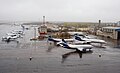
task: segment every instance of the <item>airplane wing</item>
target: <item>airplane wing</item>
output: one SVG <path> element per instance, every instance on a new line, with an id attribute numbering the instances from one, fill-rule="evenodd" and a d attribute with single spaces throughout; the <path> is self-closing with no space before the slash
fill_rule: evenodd
<path id="1" fill-rule="evenodd" d="M 89 41 L 82 41 L 74 40 L 74 43 L 77 44 L 81 44 L 88 43 L 92 43 Z"/>
<path id="2" fill-rule="evenodd" d="M 74 41 L 74 39 L 64 39 L 65 41 L 70 42 Z"/>
<path id="3" fill-rule="evenodd" d="M 62 39 L 53 38 L 49 38 L 48 36 L 48 40 L 51 41 L 56 42 L 60 42 L 61 40 Z"/>
<path id="4" fill-rule="evenodd" d="M 61 46 L 63 47 L 62 43 L 61 45 L 62 41 L 59 42 L 57 42 L 56 45 Z"/>
<path id="5" fill-rule="evenodd" d="M 55 40 L 60 42 L 61 40 L 62 39 L 52 38 Z"/>

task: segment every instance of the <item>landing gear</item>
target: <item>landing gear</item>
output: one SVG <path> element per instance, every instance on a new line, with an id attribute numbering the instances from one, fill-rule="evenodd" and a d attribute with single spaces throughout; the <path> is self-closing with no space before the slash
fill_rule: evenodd
<path id="1" fill-rule="evenodd" d="M 86 49 L 83 49 L 83 52 L 86 53 Z"/>

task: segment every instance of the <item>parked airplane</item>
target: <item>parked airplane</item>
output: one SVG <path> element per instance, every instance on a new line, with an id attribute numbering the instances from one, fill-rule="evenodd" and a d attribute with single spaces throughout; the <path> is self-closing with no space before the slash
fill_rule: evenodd
<path id="1" fill-rule="evenodd" d="M 85 52 L 92 51 L 90 50 L 94 47 L 92 45 L 86 44 L 80 45 L 76 45 L 68 44 L 63 38 L 61 43 L 59 43 L 60 45 L 61 46 L 68 49 L 74 49 L 81 52 Z"/>
<path id="2" fill-rule="evenodd" d="M 90 44 L 90 42 L 88 41 L 80 41 L 76 39 L 75 38 L 75 37 L 71 39 L 63 39 L 67 42 L 74 42 L 76 44 Z M 57 45 L 59 45 L 60 42 L 61 44 L 62 39 L 54 38 L 53 39 L 50 35 L 48 38 L 48 41 L 52 41 L 53 42 Z"/>
<path id="3" fill-rule="evenodd" d="M 78 35 L 74 35 L 74 44 L 90 44 L 92 42 L 90 41 L 81 40 L 81 39 L 76 36 Z"/>
<path id="4" fill-rule="evenodd" d="M 18 38 L 24 37 L 23 36 L 24 32 L 21 30 L 15 30 L 10 33 L 8 34 L 14 34 L 18 36 Z"/>
<path id="5" fill-rule="evenodd" d="M 22 30 L 13 30 L 13 32 L 11 33 L 19 34 L 23 35 L 24 31 Z"/>
<path id="6" fill-rule="evenodd" d="M 21 25 L 22 29 L 25 30 L 25 29 L 28 30 L 31 28 L 27 25 L 25 26 L 26 25 Z"/>
<path id="7" fill-rule="evenodd" d="M 53 39 L 50 35 L 48 38 L 48 41 L 53 41 L 51 42 L 57 43 L 62 41 L 62 39 L 54 38 Z M 67 42 L 71 42 L 75 40 L 74 39 L 63 39 Z"/>
<path id="8" fill-rule="evenodd" d="M 87 38 L 82 36 L 76 35 L 75 34 L 75 39 L 80 41 L 84 41 L 92 43 L 100 43 L 102 47 L 102 44 L 106 44 L 106 42 L 104 40 L 96 39 Z"/>
<path id="9" fill-rule="evenodd" d="M 9 32 L 11 33 L 7 33 L 6 37 L 8 37 L 9 36 L 14 38 L 15 35 L 15 38 L 19 38 L 20 36 L 20 35 L 15 33 Z"/>
<path id="10" fill-rule="evenodd" d="M 18 37 L 18 35 L 14 34 L 10 33 L 12 34 L 8 33 L 7 36 L 3 36 L 2 39 L 2 41 L 4 41 L 8 42 L 16 40 Z"/>
<path id="11" fill-rule="evenodd" d="M 14 30 L 9 33 L 5 34 L 7 35 L 2 37 L 2 41 L 8 42 L 12 41 L 16 41 L 17 38 L 23 37 L 24 32 L 25 31 L 20 29 L 18 30 Z"/>

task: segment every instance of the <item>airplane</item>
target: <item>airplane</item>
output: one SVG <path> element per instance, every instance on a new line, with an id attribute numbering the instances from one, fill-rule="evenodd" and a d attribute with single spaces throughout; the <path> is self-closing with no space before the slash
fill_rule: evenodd
<path id="1" fill-rule="evenodd" d="M 8 42 L 16 40 L 18 37 L 16 34 L 8 34 L 7 36 L 3 36 L 2 39 L 2 41 L 4 41 Z"/>
<path id="2" fill-rule="evenodd" d="M 24 31 L 22 30 L 13 30 L 12 34 L 13 33 L 20 34 L 22 35 Z"/>
<path id="3" fill-rule="evenodd" d="M 14 34 L 18 36 L 18 38 L 23 38 L 23 32 L 21 31 L 15 30 L 13 31 L 7 35 L 12 34 Z"/>
<path id="4" fill-rule="evenodd" d="M 48 41 L 53 41 L 51 42 L 57 43 L 62 41 L 62 39 L 54 38 L 53 38 L 50 36 L 48 36 Z M 67 42 L 73 42 L 75 40 L 73 39 L 63 39 Z"/>
<path id="5" fill-rule="evenodd" d="M 102 44 L 106 44 L 107 43 L 103 40 L 97 39 L 87 38 L 82 36 L 76 35 L 75 34 L 75 39 L 79 41 L 85 41 L 91 43 L 100 43 L 102 47 Z"/>
<path id="6" fill-rule="evenodd" d="M 6 34 L 8 35 L 5 37 L 10 36 L 12 38 L 19 38 L 20 36 L 20 34 L 15 33 L 11 32 Z"/>
<path id="7" fill-rule="evenodd" d="M 8 36 L 12 36 L 15 35 L 19 38 L 23 38 L 23 30 L 14 30 L 11 32 L 7 33 Z"/>
<path id="8" fill-rule="evenodd" d="M 67 42 L 74 42 L 76 44 L 90 44 L 90 42 L 88 41 L 80 41 L 75 39 L 75 37 L 71 39 L 63 39 Z M 60 45 L 58 44 L 62 42 L 62 39 L 54 38 L 53 38 L 50 36 L 48 36 L 48 41 L 50 41 L 55 42 L 53 43 L 57 45 L 58 46 Z"/>
<path id="9" fill-rule="evenodd" d="M 63 38 L 61 43 L 59 43 L 60 45 L 61 46 L 68 49 L 72 49 L 80 52 L 85 52 L 92 51 L 90 50 L 94 47 L 92 45 L 88 44 L 77 45 L 69 44 L 68 44 Z"/>
<path id="10" fill-rule="evenodd" d="M 81 40 L 77 35 L 74 35 L 74 44 L 90 44 L 92 42 L 90 41 Z"/>
<path id="11" fill-rule="evenodd" d="M 28 30 L 31 28 L 29 26 L 21 25 L 21 26 L 24 31 L 25 29 Z"/>

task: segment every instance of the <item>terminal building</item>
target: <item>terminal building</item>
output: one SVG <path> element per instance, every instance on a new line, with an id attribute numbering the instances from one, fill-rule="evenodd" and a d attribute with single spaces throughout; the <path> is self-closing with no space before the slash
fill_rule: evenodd
<path id="1" fill-rule="evenodd" d="M 101 31 L 103 32 L 100 34 L 99 35 L 110 38 L 118 40 L 120 39 L 120 27 L 102 27 Z"/>

